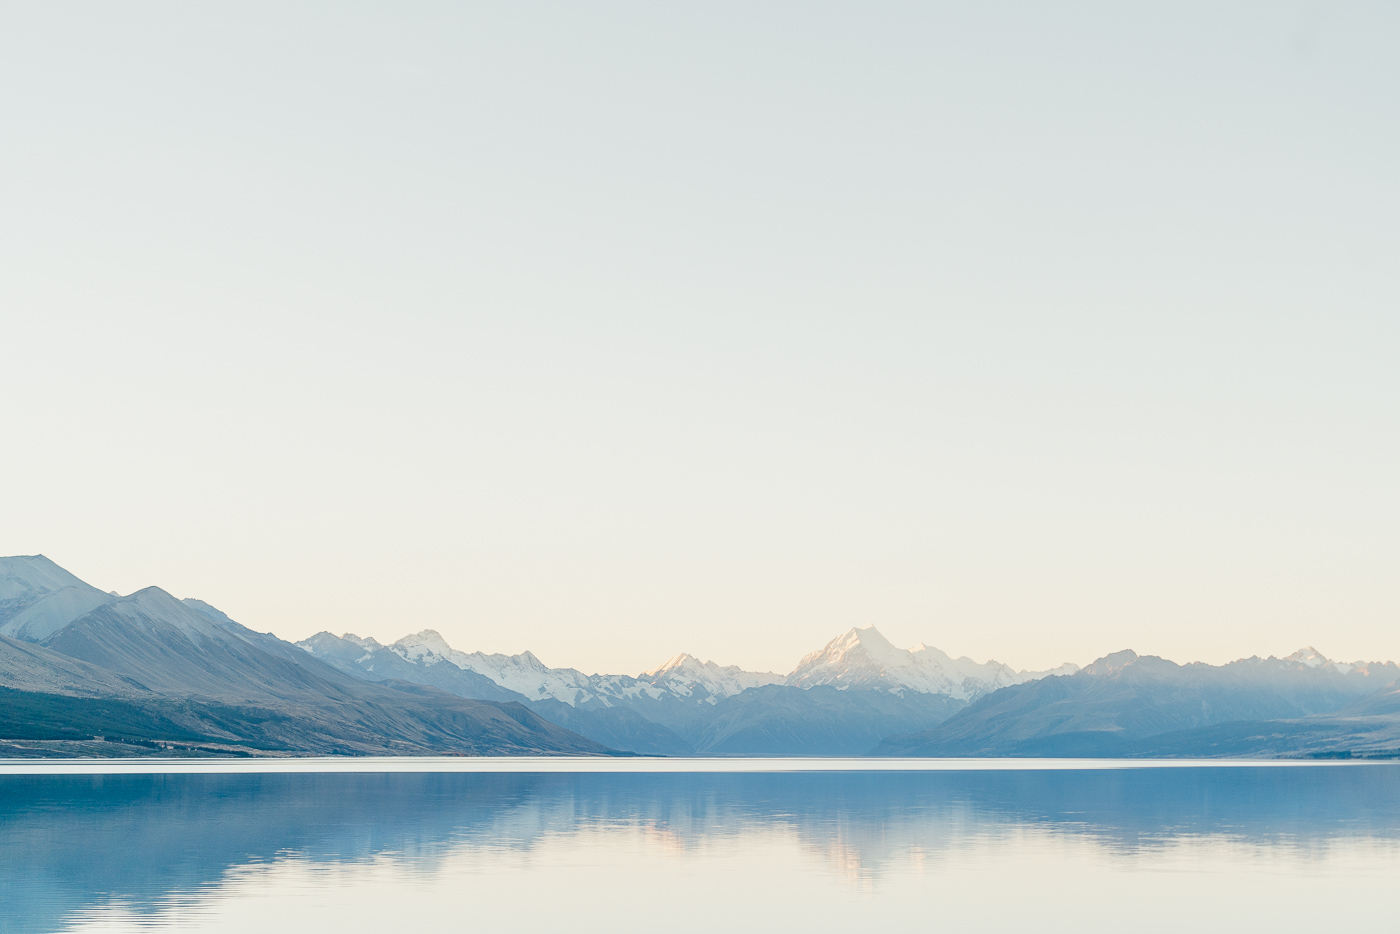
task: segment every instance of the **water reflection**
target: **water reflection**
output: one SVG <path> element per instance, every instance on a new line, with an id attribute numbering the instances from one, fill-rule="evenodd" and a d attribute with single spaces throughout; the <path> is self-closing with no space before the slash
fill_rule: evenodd
<path id="1" fill-rule="evenodd" d="M 1222 898 L 1269 889 L 1248 873 L 1270 873 L 1283 896 L 1327 900 L 1356 894 L 1316 880 L 1400 881 L 1400 766 L 1354 768 L 1025 772 L 647 775 L 224 775 L 3 778 L 0 789 L 0 932 L 132 927 L 239 927 L 265 908 L 262 928 L 295 930 L 334 917 L 336 929 L 383 930 L 399 923 L 534 930 L 557 915 L 575 930 L 614 929 L 644 906 L 665 913 L 668 930 L 711 930 L 716 911 L 736 930 L 782 927 L 800 917 L 810 929 L 843 929 L 857 920 L 977 922 L 975 897 L 995 900 L 979 927 L 1052 921 L 1029 900 L 1040 885 L 1073 865 L 1077 899 L 1106 886 L 1124 897 L 1140 882 L 1150 897 L 1167 873 L 1202 873 L 1190 897 L 1205 899 L 1221 874 L 1232 878 Z M 668 913 L 665 897 L 706 898 Z M 1284 922 L 1309 917 L 1305 905 L 1281 917 Z M 1058 889 L 1034 897 L 1058 905 Z"/>

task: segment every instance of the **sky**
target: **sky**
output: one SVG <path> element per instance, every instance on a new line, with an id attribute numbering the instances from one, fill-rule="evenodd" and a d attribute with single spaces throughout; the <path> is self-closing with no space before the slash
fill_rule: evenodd
<path id="1" fill-rule="evenodd" d="M 636 674 L 679 652 L 780 672 L 846 628 L 875 624 L 889 639 L 1036 669 L 1129 648 L 1186 662 L 1289 653 L 1307 643 L 1338 659 L 1400 657 L 1400 75 L 1400 7 L 1382 3 L 862 3 L 10 3 L 0 19 L 0 554 L 45 554 L 92 584 L 125 593 L 151 584 L 211 602 L 248 626 L 295 640 L 324 629 L 392 639 L 430 627 L 464 650 L 534 652 L 549 665 Z"/>

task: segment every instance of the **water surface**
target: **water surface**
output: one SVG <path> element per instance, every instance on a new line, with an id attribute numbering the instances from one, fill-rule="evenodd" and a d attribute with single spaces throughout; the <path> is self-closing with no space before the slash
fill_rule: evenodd
<path id="1" fill-rule="evenodd" d="M 863 931 L 875 926 L 923 930 L 1316 930 L 1339 926 L 1389 926 L 1400 881 L 1400 765 L 1277 767 L 978 771 L 619 774 L 169 774 L 0 777 L 0 931 L 626 931 Z"/>

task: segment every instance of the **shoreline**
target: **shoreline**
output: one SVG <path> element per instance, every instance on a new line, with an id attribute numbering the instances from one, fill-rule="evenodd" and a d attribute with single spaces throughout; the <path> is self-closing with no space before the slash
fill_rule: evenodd
<path id="1" fill-rule="evenodd" d="M 308 774 L 495 773 L 632 774 L 1015 771 L 1088 771 L 1153 769 L 1306 768 L 1396 764 L 1394 759 L 1179 759 L 963 758 L 921 759 L 834 757 L 685 758 L 521 756 L 345 757 L 185 757 L 0 759 L 0 776 L 59 776 L 149 774 Z"/>

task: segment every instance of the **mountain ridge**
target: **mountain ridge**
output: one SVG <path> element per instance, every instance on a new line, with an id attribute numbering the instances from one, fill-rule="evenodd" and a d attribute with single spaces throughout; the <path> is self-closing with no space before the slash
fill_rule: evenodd
<path id="1" fill-rule="evenodd" d="M 468 699 L 437 691 L 428 698 L 416 686 L 409 692 L 390 684 L 373 684 L 338 671 L 288 643 L 243 627 L 207 604 L 182 602 L 158 587 L 147 587 L 125 596 L 108 594 L 91 610 L 81 603 L 69 607 L 76 616 L 66 620 L 49 617 L 44 633 L 25 628 L 26 641 L 0 636 L 0 685 L 36 696 L 91 696 L 132 698 L 163 722 L 185 722 L 190 731 L 226 740 L 241 738 L 268 749 L 339 753 L 425 753 L 430 751 L 604 754 L 610 750 L 539 717 L 519 704 Z M 37 605 L 53 606 L 52 596 L 72 589 L 100 593 L 42 556 L 0 558 L 0 594 L 5 622 L 12 622 Z"/>
<path id="2" fill-rule="evenodd" d="M 457 651 L 434 629 L 411 633 L 388 646 L 350 634 L 319 633 L 297 645 L 352 674 L 372 679 L 393 675 L 469 696 L 484 689 L 477 678 L 496 688 L 504 686 L 541 715 L 597 741 L 639 752 L 663 754 L 860 754 L 892 732 L 923 729 L 941 723 L 973 698 L 1037 674 L 1015 671 L 997 662 L 981 664 L 921 645 L 914 649 L 895 649 L 872 625 L 843 633 L 809 656 L 788 676 L 724 666 L 682 653 L 637 678 L 548 668 L 530 651 L 513 656 Z M 826 659 L 819 676 L 808 677 L 817 659 Z"/>
<path id="3" fill-rule="evenodd" d="M 899 649 L 882 636 L 873 625 L 853 628 L 832 640 L 823 648 L 804 657 L 784 682 L 790 686 L 807 687 L 824 684 L 877 687 L 896 692 L 911 690 L 921 693 L 943 694 L 961 700 L 968 700 L 1003 687 L 1055 673 L 1073 673 L 1079 666 L 1067 662 L 1050 672 L 1017 671 L 995 660 L 980 664 L 965 656 L 955 659 L 938 649 L 921 643 L 910 649 Z"/>
<path id="4" fill-rule="evenodd" d="M 704 755 L 1128 755 L 1235 754 L 1378 755 L 1400 740 L 1400 668 L 1392 662 L 1339 662 L 1306 645 L 1285 658 L 1255 656 L 1219 665 L 1174 662 L 1126 649 L 1097 658 L 1081 670 L 1070 662 L 1050 671 L 1018 671 L 1000 662 L 953 657 L 926 644 L 898 649 L 872 626 L 849 629 L 803 657 L 791 673 L 752 672 L 682 653 L 637 676 L 551 668 L 529 651 L 514 656 L 456 650 L 434 629 L 419 629 L 386 646 L 371 638 L 322 632 L 295 644 L 244 626 L 204 601 L 146 587 L 125 596 L 92 587 L 41 554 L 0 559 L 0 683 L 12 705 L 4 727 L 35 741 L 95 729 L 104 717 L 142 743 L 162 735 L 262 753 L 524 753 Z"/>
<path id="5" fill-rule="evenodd" d="M 1101 657 L 1074 675 L 1051 677 L 1009 687 L 980 699 L 942 723 L 922 732 L 885 738 L 873 751 L 879 755 L 957 756 L 968 755 L 1101 755 L 1150 746 L 1150 738 L 1222 726 L 1226 723 L 1301 721 L 1314 717 L 1337 716 L 1370 695 L 1382 692 L 1400 677 L 1400 669 L 1393 662 L 1337 665 L 1309 648 L 1283 659 L 1251 657 L 1214 667 L 1197 661 L 1183 665 L 1125 650 Z"/>

